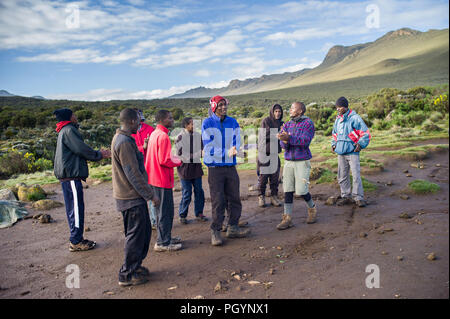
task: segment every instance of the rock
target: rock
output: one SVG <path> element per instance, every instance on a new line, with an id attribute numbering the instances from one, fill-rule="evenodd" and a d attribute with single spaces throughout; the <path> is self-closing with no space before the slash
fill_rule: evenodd
<path id="1" fill-rule="evenodd" d="M 40 200 L 33 203 L 32 205 L 33 209 L 40 210 L 49 210 L 55 208 L 64 206 L 65 205 L 58 201 L 47 199 L 43 199 L 45 200 Z"/>
<path id="2" fill-rule="evenodd" d="M 248 284 L 253 285 L 261 284 L 259 283 L 261 282 L 254 280 L 250 281 L 248 281 Z"/>
<path id="3" fill-rule="evenodd" d="M 364 232 L 361 232 L 359 235 L 359 237 L 364 238 L 368 236 L 368 234 Z"/>
<path id="4" fill-rule="evenodd" d="M 275 273 L 275 270 L 271 268 L 269 271 L 269 274 L 272 275 Z"/>
<path id="5" fill-rule="evenodd" d="M 381 254 L 383 255 L 387 255 L 389 254 L 385 251 L 382 251 Z"/>
<path id="6" fill-rule="evenodd" d="M 404 200 L 408 200 L 409 198 L 409 196 L 405 194 L 401 194 L 403 195 L 400 195 L 400 198 Z"/>
<path id="7" fill-rule="evenodd" d="M 404 257 L 402 256 L 397 256 L 397 260 L 399 261 L 403 261 Z"/>
<path id="8" fill-rule="evenodd" d="M 222 289 L 222 285 L 220 281 L 216 284 L 216 285 L 214 289 L 214 292 L 217 292 L 221 290 Z"/>
<path id="9" fill-rule="evenodd" d="M 235 279 L 240 281 L 241 279 L 240 275 L 237 274 L 232 277 L 235 278 Z"/>
<path id="10" fill-rule="evenodd" d="M 428 253 L 427 259 L 431 261 L 436 260 L 437 258 L 434 252 L 433 252 L 429 254 Z"/>
<path id="11" fill-rule="evenodd" d="M 404 170 L 404 171 L 402 172 L 406 174 L 410 172 L 408 170 Z"/>
<path id="12" fill-rule="evenodd" d="M 205 297 L 201 295 L 196 295 L 198 296 L 193 297 L 193 299 L 205 299 Z"/>
<path id="13" fill-rule="evenodd" d="M 438 163 L 434 165 L 437 167 L 441 167 L 441 164 Z"/>
<path id="14" fill-rule="evenodd" d="M 411 174 L 407 174 L 406 177 L 412 177 L 412 175 Z"/>
<path id="15" fill-rule="evenodd" d="M 400 217 L 398 218 L 408 219 L 412 218 L 408 213 L 404 212 L 398 216 Z"/>
<path id="16" fill-rule="evenodd" d="M 337 197 L 332 196 L 330 197 L 329 197 L 325 203 L 325 205 L 327 205 L 331 206 L 335 205 L 337 201 Z"/>
<path id="17" fill-rule="evenodd" d="M 87 232 L 91 231 L 90 227 L 85 227 L 84 231 Z"/>
<path id="18" fill-rule="evenodd" d="M 172 287 L 169 287 L 168 289 L 169 291 L 177 289 L 179 287 L 176 285 Z"/>
<path id="19" fill-rule="evenodd" d="M 393 181 L 389 181 L 385 184 L 388 186 L 392 186 L 393 185 Z"/>
<path id="20" fill-rule="evenodd" d="M 47 223 L 51 223 L 52 221 L 52 219 L 50 215 L 46 214 L 42 214 L 38 219 L 39 222 L 43 224 Z"/>
<path id="21" fill-rule="evenodd" d="M 8 189 L 1 189 L 0 192 L 0 200 L 15 201 L 17 200 L 16 196 L 15 196 L 14 192 Z"/>

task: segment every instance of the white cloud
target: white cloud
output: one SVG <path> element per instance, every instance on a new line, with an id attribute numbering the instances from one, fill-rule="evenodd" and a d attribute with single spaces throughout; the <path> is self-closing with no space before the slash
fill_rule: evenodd
<path id="1" fill-rule="evenodd" d="M 162 33 L 165 35 L 180 35 L 193 32 L 195 31 L 199 31 L 205 29 L 205 25 L 200 23 L 194 23 L 191 22 L 183 24 L 177 25 Z"/>
<path id="2" fill-rule="evenodd" d="M 194 74 L 194 76 L 201 77 L 209 77 L 211 75 L 210 71 L 205 69 L 203 69 L 196 71 Z"/>

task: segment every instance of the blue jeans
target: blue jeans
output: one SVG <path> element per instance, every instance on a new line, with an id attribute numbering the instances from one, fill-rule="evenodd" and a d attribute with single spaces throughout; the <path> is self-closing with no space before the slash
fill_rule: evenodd
<path id="1" fill-rule="evenodd" d="M 200 177 L 196 179 L 184 180 L 186 179 L 180 179 L 182 187 L 182 198 L 179 207 L 179 217 L 186 218 L 188 213 L 188 209 L 191 201 L 192 195 L 192 187 L 194 190 L 194 197 L 195 195 L 194 204 L 194 212 L 196 217 L 203 213 L 204 206 L 205 202 L 204 193 L 202 186 L 202 178 Z"/>
<path id="2" fill-rule="evenodd" d="M 156 208 L 154 206 L 152 201 L 149 201 L 150 213 L 150 218 L 151 224 L 152 226 L 156 226 Z"/>

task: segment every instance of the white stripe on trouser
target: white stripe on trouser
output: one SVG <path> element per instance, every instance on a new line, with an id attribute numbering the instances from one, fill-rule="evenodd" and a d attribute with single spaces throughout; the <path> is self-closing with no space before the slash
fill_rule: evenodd
<path id="1" fill-rule="evenodd" d="M 73 195 L 73 199 L 74 203 L 73 208 L 75 219 L 75 227 L 78 228 L 79 228 L 79 214 L 77 190 L 75 185 L 75 181 L 71 180 L 70 182 L 72 190 Z"/>

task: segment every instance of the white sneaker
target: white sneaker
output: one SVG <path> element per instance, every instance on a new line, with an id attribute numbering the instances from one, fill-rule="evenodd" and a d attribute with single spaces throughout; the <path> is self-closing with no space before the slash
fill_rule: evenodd
<path id="1" fill-rule="evenodd" d="M 182 248 L 182 244 L 181 243 L 177 244 L 172 244 L 172 243 L 166 246 L 155 244 L 154 249 L 154 251 L 159 252 L 172 251 L 176 251 L 181 249 Z"/>

